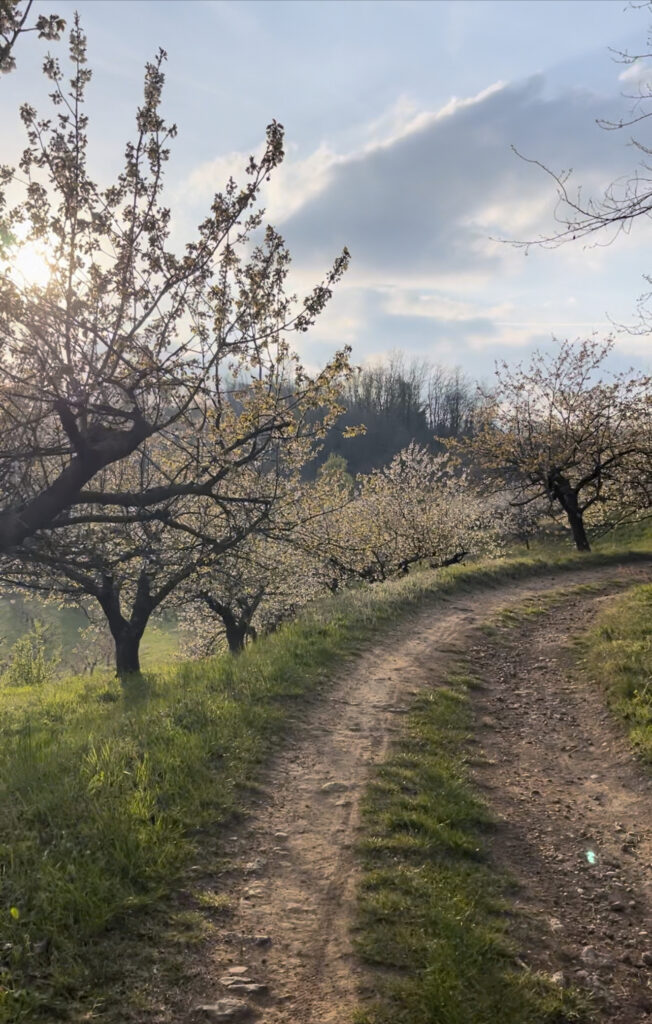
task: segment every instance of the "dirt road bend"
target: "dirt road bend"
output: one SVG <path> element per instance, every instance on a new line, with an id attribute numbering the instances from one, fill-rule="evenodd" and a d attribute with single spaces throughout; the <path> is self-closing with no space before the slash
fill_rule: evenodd
<path id="1" fill-rule="evenodd" d="M 460 654 L 471 652 L 474 663 L 485 667 L 484 686 L 478 696 L 479 744 L 489 762 L 476 770 L 478 782 L 500 822 L 494 851 L 501 865 L 520 877 L 520 904 L 543 923 L 541 949 L 522 951 L 534 965 L 594 988 L 618 1024 L 640 1024 L 648 1006 L 640 954 L 652 947 L 646 926 L 645 858 L 649 853 L 652 789 L 635 763 L 620 730 L 604 711 L 600 695 L 578 681 L 566 682 L 558 649 L 569 633 L 586 627 L 600 595 L 578 595 L 527 627 L 527 644 L 517 643 L 517 628 L 497 659 L 496 648 L 476 630 L 500 610 L 546 592 L 590 582 L 631 584 L 652 580 L 650 563 L 556 573 L 452 597 L 406 620 L 376 643 L 374 648 L 348 664 L 325 694 L 298 717 L 292 743 L 274 759 L 245 825 L 228 840 L 226 854 L 238 868 L 207 883 L 215 891 L 229 893 L 233 910 L 199 968 L 193 971 L 192 993 L 160 1020 L 221 1019 L 200 1009 L 204 1006 L 241 1007 L 246 1018 L 268 1024 L 349 1024 L 361 991 L 373 988 L 373 978 L 355 959 L 349 934 L 358 875 L 352 849 L 358 828 L 358 800 L 372 766 L 382 760 L 414 694 L 437 685 Z M 589 874 L 577 848 L 599 849 L 599 870 Z M 618 1008 L 628 998 L 635 998 L 636 1017 Z"/>

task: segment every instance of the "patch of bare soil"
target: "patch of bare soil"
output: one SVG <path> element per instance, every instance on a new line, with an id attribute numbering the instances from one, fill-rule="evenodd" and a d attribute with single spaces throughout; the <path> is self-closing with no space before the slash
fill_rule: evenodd
<path id="1" fill-rule="evenodd" d="M 414 693 L 437 684 L 471 641 L 474 628 L 504 606 L 550 590 L 592 580 L 649 580 L 650 567 L 636 565 L 541 577 L 453 598 L 404 622 L 347 667 L 325 695 L 308 707 L 295 724 L 293 741 L 275 758 L 246 822 L 226 843 L 226 855 L 237 866 L 206 881 L 206 895 L 228 893 L 232 908 L 200 962 L 189 957 L 186 986 L 167 997 L 157 1021 L 255 1020 L 270 1024 L 346 1024 L 362 993 L 373 991 L 373 975 L 362 968 L 352 952 L 350 928 L 358 874 L 352 850 L 358 827 L 358 800 L 373 765 L 382 760 Z M 568 950 L 568 968 L 586 945 L 594 946 L 596 961 L 586 965 L 587 979 L 608 977 L 600 964 L 605 954 L 612 965 L 610 976 L 619 991 L 634 978 L 642 992 L 640 960 L 644 945 L 642 868 L 634 869 L 643 856 L 644 801 L 649 810 L 649 798 L 624 743 L 602 710 L 600 695 L 587 693 L 581 709 L 554 691 L 565 683 L 560 671 L 536 667 L 534 656 L 526 676 L 510 676 L 507 661 L 500 673 L 492 673 L 482 699 L 495 726 L 482 732 L 494 764 L 478 772 L 505 824 L 500 850 L 504 867 L 525 868 L 531 884 L 522 900 L 558 930 L 550 937 L 550 967 L 557 967 L 554 950 Z M 581 858 L 591 844 L 598 854 L 598 867 L 587 871 Z M 550 629 L 566 628 L 560 611 Z M 550 639 L 540 657 L 548 665 Z M 632 965 L 617 959 L 629 950 Z M 606 940 L 605 921 L 614 940 Z M 637 1017 L 611 1018 L 629 1022 Z"/>
<path id="2" fill-rule="evenodd" d="M 595 1020 L 621 1024 L 638 1024 L 652 1017 L 652 775 L 634 759 L 623 730 L 606 709 L 603 695 L 577 672 L 568 640 L 588 628 L 598 611 L 611 596 L 576 596 L 527 625 L 505 632 L 498 641 L 476 642 L 468 654 L 485 683 L 477 699 L 479 728 L 476 736 L 488 761 L 474 773 L 500 823 L 491 845 L 496 864 L 518 880 L 517 906 L 525 913 L 517 927 L 522 933 L 524 963 L 557 976 L 558 981 L 588 989 L 595 999 Z M 530 918 L 536 918 L 540 927 L 527 926 Z M 533 949 L 531 935 L 539 937 Z"/>

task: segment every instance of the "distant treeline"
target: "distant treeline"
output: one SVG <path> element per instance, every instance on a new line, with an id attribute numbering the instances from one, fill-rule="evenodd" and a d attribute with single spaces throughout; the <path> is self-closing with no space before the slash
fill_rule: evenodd
<path id="1" fill-rule="evenodd" d="M 476 384 L 458 368 L 441 367 L 424 360 L 407 361 L 401 353 L 393 353 L 385 360 L 361 369 L 348 384 L 344 398 L 346 409 L 326 438 L 323 450 L 316 464 L 306 468 L 310 476 L 333 453 L 344 456 L 351 474 L 366 473 L 387 463 L 413 440 L 434 450 L 442 448 L 435 439 L 470 436 L 481 399 Z M 342 437 L 344 429 L 363 423 L 367 432 L 351 438 Z"/>

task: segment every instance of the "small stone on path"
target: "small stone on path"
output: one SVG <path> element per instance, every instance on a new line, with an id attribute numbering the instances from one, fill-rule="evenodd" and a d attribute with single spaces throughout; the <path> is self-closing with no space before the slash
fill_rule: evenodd
<path id="1" fill-rule="evenodd" d="M 200 1015 L 204 1020 L 219 1022 L 239 1021 L 250 1015 L 251 1009 L 247 1004 L 239 1000 L 228 999 L 224 999 L 212 1004 L 206 1004 L 200 1005 L 195 1008 L 195 1013 Z"/>
<path id="2" fill-rule="evenodd" d="M 600 961 L 600 957 L 593 946 L 587 946 L 581 950 L 580 959 L 586 964 L 595 964 Z"/>
<path id="3" fill-rule="evenodd" d="M 220 983 L 228 987 L 233 987 L 231 986 L 247 983 L 252 983 L 253 979 L 248 976 L 242 975 L 227 974 L 220 977 Z"/>
<path id="4" fill-rule="evenodd" d="M 265 865 L 265 860 L 259 858 L 245 864 L 243 871 L 247 874 L 251 874 L 259 871 L 263 869 Z"/>
<path id="5" fill-rule="evenodd" d="M 326 793 L 337 793 L 346 791 L 350 788 L 347 783 L 340 781 L 333 781 L 322 785 L 321 792 Z"/>

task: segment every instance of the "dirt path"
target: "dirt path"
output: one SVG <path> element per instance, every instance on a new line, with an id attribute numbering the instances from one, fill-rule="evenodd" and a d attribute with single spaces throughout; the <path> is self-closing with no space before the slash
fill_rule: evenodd
<path id="1" fill-rule="evenodd" d="M 474 772 L 500 825 L 491 845 L 493 860 L 519 881 L 516 905 L 525 913 L 520 922 L 523 941 L 522 960 L 530 966 L 593 992 L 596 1000 L 596 1019 L 616 1024 L 635 1024 L 652 1019 L 652 776 L 636 764 L 622 729 L 605 708 L 599 691 L 577 673 L 568 640 L 585 629 L 610 596 L 576 596 L 546 613 L 541 620 L 504 632 L 498 642 L 476 642 L 468 654 L 485 682 L 475 704 L 479 717 L 478 741 L 488 761 Z M 533 917 L 539 927 L 527 927 Z M 533 948 L 532 935 L 540 937 Z"/>
<path id="2" fill-rule="evenodd" d="M 227 854 L 239 868 L 215 880 L 212 888 L 231 893 L 233 912 L 192 985 L 192 997 L 175 1008 L 174 1020 L 257 1020 L 267 1024 L 348 1024 L 360 993 L 374 984 L 352 955 L 349 930 L 357 877 L 352 848 L 358 824 L 357 802 L 372 765 L 381 761 L 412 695 L 441 681 L 451 662 L 468 648 L 475 627 L 505 606 L 552 589 L 598 580 L 644 581 L 652 576 L 649 564 L 541 576 L 490 591 L 462 594 L 409 619 L 349 666 L 324 697 L 299 717 L 294 744 L 275 759 L 246 825 L 229 840 Z M 561 932 L 566 928 L 564 907 L 556 904 L 562 888 L 574 907 L 580 906 L 586 925 L 597 904 L 591 901 L 594 889 L 571 880 L 563 871 L 583 870 L 576 860 L 579 832 L 588 830 L 579 846 L 599 846 L 600 877 L 611 902 L 624 902 L 625 912 L 610 910 L 609 921 L 632 922 L 631 935 L 644 931 L 641 880 L 623 871 L 644 851 L 641 843 L 618 855 L 618 867 L 610 868 L 602 838 L 609 833 L 612 843 L 638 842 L 644 821 L 642 801 L 650 811 L 651 791 L 635 787 L 630 755 L 603 713 L 595 714 L 599 696 L 586 694 L 592 707 L 565 714 L 547 678 L 536 670 L 526 691 L 515 694 L 507 666 L 483 693 L 485 726 L 482 739 L 494 764 L 477 771 L 498 813 L 510 821 L 501 840 L 505 864 L 531 863 L 528 877 L 545 879 L 548 869 L 556 872 L 561 890 L 534 887 L 522 898 Z M 531 794 L 544 791 L 550 776 L 555 782 L 549 818 L 536 819 L 536 834 L 521 836 L 525 824 L 512 810 L 529 807 Z M 570 751 L 558 752 L 556 744 L 588 751 L 589 730 L 593 749 L 579 771 Z M 607 796 L 607 774 L 613 771 L 617 797 Z M 586 968 L 590 984 L 602 969 L 597 961 Z M 579 741 L 574 718 L 584 719 L 587 732 Z M 556 966 L 552 952 L 540 951 L 545 967 Z M 593 819 L 601 810 L 606 818 L 598 832 Z M 500 730 L 489 722 L 508 711 Z M 634 960 L 645 935 L 630 946 Z M 610 1019 L 629 1024 L 640 1017 L 622 1016 Z M 520 768 L 521 749 L 530 757 L 526 768 Z M 500 775 L 498 762 L 509 755 L 510 762 Z M 595 938 L 595 957 L 603 957 L 602 944 Z M 560 820 L 569 833 L 560 845 Z M 615 973 L 630 976 L 629 963 Z M 525 858 L 519 842 L 527 843 L 529 862 Z M 576 819 L 564 816 L 569 803 Z M 477 645 L 478 658 L 490 648 Z M 580 940 L 574 933 L 567 940 L 577 945 Z M 570 796 L 568 786 L 582 789 Z M 592 943 L 581 937 L 582 949 Z"/>

